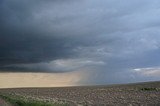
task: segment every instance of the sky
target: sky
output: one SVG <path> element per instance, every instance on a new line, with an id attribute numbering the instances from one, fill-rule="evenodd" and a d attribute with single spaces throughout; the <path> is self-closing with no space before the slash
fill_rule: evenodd
<path id="1" fill-rule="evenodd" d="M 74 80 L 66 80 L 67 84 L 73 82 L 72 85 L 86 85 L 103 84 L 126 83 L 146 81 L 160 80 L 160 29 L 160 1 L 158 0 L 83 0 L 34 0 L 30 1 L 26 0 L 0 0 L 0 73 L 3 77 L 0 78 L 1 82 L 8 80 L 11 80 L 14 84 L 13 78 L 16 78 L 16 80 L 21 81 L 21 77 L 17 77 L 22 74 L 32 77 L 36 74 L 37 82 L 45 79 L 57 83 L 62 80 L 67 79 L 72 76 Z M 5 76 L 9 74 L 9 78 Z M 28 82 L 30 79 L 27 76 Z"/>

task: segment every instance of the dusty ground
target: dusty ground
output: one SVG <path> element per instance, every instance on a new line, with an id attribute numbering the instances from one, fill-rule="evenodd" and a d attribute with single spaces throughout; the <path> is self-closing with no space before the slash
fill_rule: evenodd
<path id="1" fill-rule="evenodd" d="M 67 87 L 59 88 L 61 87 L 53 88 L 27 88 L 7 89 L 2 89 L 1 88 L 0 93 L 6 94 L 10 94 L 15 95 L 24 96 L 28 98 L 34 98 L 47 101 L 59 101 L 66 102 L 73 106 L 81 106 L 85 105 L 90 106 L 160 106 L 160 81 L 158 82 L 150 82 L 146 83 L 130 84 L 122 85 L 102 86 L 94 86 L 74 87 Z"/>

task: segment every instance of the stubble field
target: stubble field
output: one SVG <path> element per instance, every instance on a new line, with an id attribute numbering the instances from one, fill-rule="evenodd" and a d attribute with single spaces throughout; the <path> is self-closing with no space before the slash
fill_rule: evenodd
<path id="1" fill-rule="evenodd" d="M 30 100 L 37 100 L 47 102 L 59 103 L 66 104 L 70 106 L 119 106 L 160 106 L 160 81 L 156 81 L 158 82 L 150 82 L 131 84 L 118 85 L 102 86 L 91 86 L 71 87 L 65 87 L 45 88 L 20 88 L 4 89 L 0 89 L 0 94 L 3 95 L 11 97 L 15 97 L 24 98 Z"/>

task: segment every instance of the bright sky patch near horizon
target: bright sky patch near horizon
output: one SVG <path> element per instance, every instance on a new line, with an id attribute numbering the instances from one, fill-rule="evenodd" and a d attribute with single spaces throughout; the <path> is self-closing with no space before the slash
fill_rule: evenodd
<path id="1" fill-rule="evenodd" d="M 15 72 L 17 73 L 8 72 L 6 73 L 0 73 L 0 88 L 10 88 L 27 87 L 58 87 L 73 86 L 77 86 L 77 84 L 81 79 L 80 75 L 81 76 L 85 76 L 82 73 L 78 72 L 59 73 L 30 73 L 32 72 L 27 73 Z"/>

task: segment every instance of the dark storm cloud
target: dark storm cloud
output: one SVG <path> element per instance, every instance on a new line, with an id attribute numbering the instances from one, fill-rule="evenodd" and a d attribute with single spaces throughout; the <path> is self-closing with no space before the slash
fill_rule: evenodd
<path id="1" fill-rule="evenodd" d="M 47 21 L 41 23 L 39 19 L 34 18 L 33 14 L 36 14 L 35 11 L 39 11 L 39 9 L 44 2 L 40 1 L 37 3 L 38 2 L 18 1 L 10 1 L 6 0 L 8 1 L 2 1 L 1 4 L 1 8 L 0 12 L 1 14 L 0 21 L 1 25 L 0 32 L 1 33 L 0 38 L 1 45 L 0 46 L 1 49 L 0 60 L 1 65 L 9 64 L 22 63 L 31 63 L 44 61 L 48 61 L 59 58 L 67 57 L 71 54 L 69 49 L 71 47 L 67 46 L 68 42 L 72 41 L 72 37 L 71 39 L 66 37 L 61 37 L 61 35 L 65 35 L 65 33 L 59 33 L 55 31 L 52 32 L 54 33 L 48 33 L 45 28 L 47 27 Z M 53 1 L 52 4 L 57 3 L 59 1 Z M 47 5 L 49 1 L 48 0 Z"/>
<path id="2" fill-rule="evenodd" d="M 25 0 L 23 1 L 12 1 L 8 0 L 1 2 L 1 11 L 0 9 L 1 15 L 0 19 L 1 27 L 1 49 L 0 62 L 2 66 L 4 65 L 22 63 L 31 63 L 49 61 L 60 58 L 64 58 L 76 55 L 72 50 L 77 46 L 88 46 L 92 45 L 92 46 L 96 45 L 94 42 L 95 39 L 91 39 L 88 43 L 89 36 L 85 36 L 90 33 L 93 37 L 94 32 L 89 28 L 86 32 L 84 27 L 83 29 L 78 28 L 83 26 L 78 22 L 80 18 L 76 19 L 79 15 L 84 15 L 80 10 L 84 7 L 75 8 L 76 6 L 72 6 L 73 4 L 77 5 L 77 3 L 71 2 L 67 1 L 68 2 L 62 1 L 42 1 L 34 2 L 36 1 L 29 2 Z M 72 10 L 72 7 L 73 7 L 77 10 Z M 75 25 L 73 21 L 77 21 Z M 80 12 L 76 14 L 75 11 Z M 73 29 L 77 27 L 77 29 Z"/>
<path id="3" fill-rule="evenodd" d="M 160 7 L 159 5 L 160 1 L 156 0 L 153 1 L 149 0 L 133 0 L 135 1 L 127 0 L 81 0 L 77 1 L 73 0 L 37 0 L 33 1 L 23 0 L 2 0 L 0 3 L 0 65 L 0 70 L 25 71 L 39 71 L 64 72 L 82 70 L 90 70 L 99 77 L 95 79 L 91 76 L 90 80 L 97 82 L 102 82 L 107 80 L 111 82 L 110 78 L 119 75 L 123 75 L 116 80 L 121 81 L 120 79 L 124 80 L 130 77 L 123 77 L 128 74 L 133 75 L 130 71 L 138 68 L 143 70 L 147 67 L 152 67 L 151 69 L 160 65 L 159 58 L 160 60 L 159 51 L 160 44 L 159 27 L 160 23 L 159 18 Z"/>

